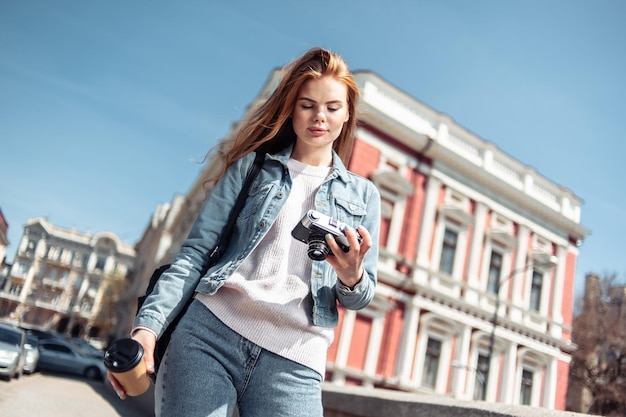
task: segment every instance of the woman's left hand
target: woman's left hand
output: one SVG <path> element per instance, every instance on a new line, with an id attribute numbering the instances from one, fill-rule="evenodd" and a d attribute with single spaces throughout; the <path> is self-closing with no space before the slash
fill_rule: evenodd
<path id="1" fill-rule="evenodd" d="M 336 271 L 338 279 L 346 286 L 352 289 L 359 283 L 363 276 L 363 260 L 367 252 L 372 246 L 372 237 L 364 226 L 358 226 L 357 230 L 362 238 L 360 244 L 355 230 L 351 228 L 346 229 L 345 234 L 348 240 L 350 247 L 349 252 L 344 252 L 337 243 L 331 234 L 326 235 L 326 242 L 334 254 L 329 256 L 325 259 Z"/>

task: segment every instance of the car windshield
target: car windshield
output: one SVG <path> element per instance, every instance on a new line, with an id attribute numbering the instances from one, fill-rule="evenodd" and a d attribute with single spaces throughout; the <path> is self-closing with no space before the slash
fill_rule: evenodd
<path id="1" fill-rule="evenodd" d="M 10 329 L 0 327 L 0 341 L 16 346 L 19 346 L 21 342 L 21 336 L 18 331 L 14 331 Z"/>
<path id="2" fill-rule="evenodd" d="M 86 341 L 79 339 L 73 338 L 70 342 L 79 350 L 83 353 L 89 355 L 103 355 L 104 353 L 93 346 Z"/>

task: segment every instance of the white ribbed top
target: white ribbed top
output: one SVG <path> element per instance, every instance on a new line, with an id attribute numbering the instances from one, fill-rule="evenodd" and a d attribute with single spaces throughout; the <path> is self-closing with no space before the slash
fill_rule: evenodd
<path id="1" fill-rule="evenodd" d="M 327 350 L 333 339 L 334 333 L 332 328 L 312 325 L 312 300 L 310 290 L 310 281 L 312 262 L 307 255 L 307 245 L 291 237 L 291 231 L 309 209 L 314 208 L 315 194 L 330 171 L 330 167 L 315 167 L 290 159 L 288 165 L 292 180 L 292 188 L 283 208 L 263 239 L 248 257 L 218 291 L 215 295 L 197 294 L 197 298 L 204 304 L 223 322 L 241 335 L 263 348 L 315 370 L 324 376 Z"/>

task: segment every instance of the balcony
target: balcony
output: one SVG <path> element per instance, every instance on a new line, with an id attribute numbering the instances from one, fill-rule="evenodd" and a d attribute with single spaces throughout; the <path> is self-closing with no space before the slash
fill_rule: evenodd
<path id="1" fill-rule="evenodd" d="M 46 286 L 54 288 L 61 289 L 65 288 L 66 284 L 66 280 L 56 280 L 48 278 L 43 278 L 42 280 L 42 284 Z"/>

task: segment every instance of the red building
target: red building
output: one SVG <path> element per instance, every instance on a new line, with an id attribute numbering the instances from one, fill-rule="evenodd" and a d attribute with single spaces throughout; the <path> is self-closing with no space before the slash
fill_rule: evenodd
<path id="1" fill-rule="evenodd" d="M 578 245 L 589 232 L 580 224 L 581 200 L 569 190 L 554 183 L 461 126 L 445 115 L 437 112 L 370 72 L 355 73 L 362 95 L 357 138 L 349 169 L 372 180 L 380 189 L 383 201 L 378 290 L 374 302 L 362 311 L 341 311 L 335 341 L 329 352 L 326 380 L 338 384 L 349 384 L 446 395 L 469 400 L 474 399 L 564 409 L 569 363 L 574 347 L 571 342 L 573 289 Z M 177 196 L 172 203 L 159 206 L 137 250 L 136 282 L 144 282 L 156 265 L 167 262 L 185 237 L 191 224 L 189 219 L 204 199 L 203 181 L 219 167 L 219 161 L 210 162 L 185 197 Z M 273 73 L 254 104 L 264 100 L 276 85 L 280 71 Z M 129 321 L 119 330 L 123 335 L 130 325 Z"/>

